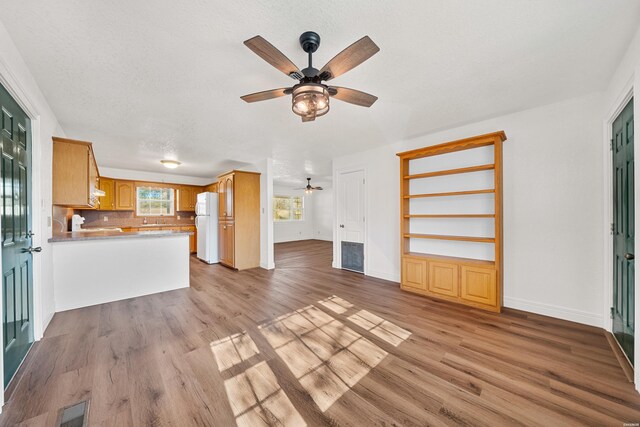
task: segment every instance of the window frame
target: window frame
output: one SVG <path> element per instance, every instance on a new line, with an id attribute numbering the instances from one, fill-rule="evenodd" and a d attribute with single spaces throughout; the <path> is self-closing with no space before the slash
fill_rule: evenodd
<path id="1" fill-rule="evenodd" d="M 305 197 L 302 195 L 273 195 L 273 210 L 275 211 L 275 199 L 279 198 L 282 199 L 289 199 L 289 219 L 276 219 L 275 213 L 273 215 L 273 222 L 276 223 L 301 222 L 306 220 L 305 207 Z M 293 212 L 293 199 L 298 198 L 301 200 L 301 218 L 298 219 L 292 218 Z"/>
<path id="2" fill-rule="evenodd" d="M 134 213 L 135 217 L 173 218 L 175 218 L 177 214 L 177 188 L 161 184 L 147 183 L 136 183 L 135 188 L 135 208 Z M 153 200 L 151 199 L 140 199 L 138 195 L 138 190 L 144 188 L 158 189 L 165 190 L 171 190 L 171 214 L 151 214 L 141 213 L 139 210 L 139 200 Z"/>

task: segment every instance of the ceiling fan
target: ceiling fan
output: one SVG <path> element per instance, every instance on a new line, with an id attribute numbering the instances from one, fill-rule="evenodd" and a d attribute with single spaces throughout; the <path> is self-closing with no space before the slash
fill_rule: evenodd
<path id="1" fill-rule="evenodd" d="M 296 190 L 305 190 L 306 195 L 307 194 L 311 194 L 314 190 L 323 190 L 323 188 L 319 186 L 317 187 L 315 187 L 311 186 L 310 182 L 311 178 L 307 178 L 307 180 L 308 182 L 306 187 L 302 188 L 296 188 Z"/>
<path id="2" fill-rule="evenodd" d="M 316 117 L 326 114 L 329 110 L 329 96 L 343 101 L 368 108 L 379 98 L 357 90 L 341 87 L 327 85 L 322 81 L 328 81 L 343 74 L 361 64 L 379 51 L 379 47 L 367 36 L 360 39 L 342 51 L 334 57 L 323 67 L 319 70 L 313 67 L 312 60 L 312 55 L 318 48 L 320 44 L 320 37 L 316 32 L 309 31 L 302 34 L 299 39 L 302 49 L 308 53 L 308 67 L 301 70 L 280 51 L 259 35 L 245 41 L 244 44 L 260 57 L 276 68 L 295 80 L 300 82 L 292 87 L 269 90 L 246 95 L 240 98 L 249 103 L 271 99 L 292 94 L 292 111 L 301 117 L 303 122 L 314 121 Z"/>

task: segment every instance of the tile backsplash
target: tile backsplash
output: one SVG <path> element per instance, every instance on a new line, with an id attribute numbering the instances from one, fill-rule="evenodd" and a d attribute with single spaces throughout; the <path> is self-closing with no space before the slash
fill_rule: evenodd
<path id="1" fill-rule="evenodd" d="M 142 225 L 144 221 L 144 217 L 136 217 L 133 211 L 106 211 L 84 210 L 78 210 L 77 213 L 85 218 L 83 228 L 98 227 L 122 227 L 131 226 L 133 227 Z M 195 212 L 191 211 L 177 212 L 175 217 L 147 217 L 148 224 L 154 224 L 157 222 L 169 224 L 194 225 Z M 107 221 L 103 221 L 106 216 Z"/>

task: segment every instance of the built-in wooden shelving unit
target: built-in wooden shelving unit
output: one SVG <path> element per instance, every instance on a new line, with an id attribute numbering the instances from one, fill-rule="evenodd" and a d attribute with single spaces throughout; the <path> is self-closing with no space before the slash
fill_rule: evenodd
<path id="1" fill-rule="evenodd" d="M 502 304 L 503 251 L 502 214 L 502 145 L 506 138 L 504 131 L 492 133 L 396 154 L 400 157 L 401 213 L 401 287 L 405 290 L 461 303 L 492 311 L 500 312 Z M 419 159 L 477 149 L 493 146 L 493 163 L 481 162 L 477 165 L 450 168 L 439 170 L 420 170 Z M 418 232 L 415 221 L 428 221 L 433 220 L 493 221 L 493 236 L 460 235 Z M 485 195 L 493 197 L 493 212 L 422 212 L 411 203 L 423 199 L 425 203 L 431 200 L 456 199 L 463 204 L 466 196 Z M 414 250 L 414 241 L 428 240 L 467 244 L 487 244 L 492 246 L 492 259 L 479 259 L 453 256 Z M 478 172 L 493 173 L 492 188 L 479 188 L 472 178 L 468 179 L 469 189 L 457 189 L 453 191 L 411 192 L 411 182 L 433 178 L 448 179 Z M 458 185 L 461 178 L 455 178 Z"/>

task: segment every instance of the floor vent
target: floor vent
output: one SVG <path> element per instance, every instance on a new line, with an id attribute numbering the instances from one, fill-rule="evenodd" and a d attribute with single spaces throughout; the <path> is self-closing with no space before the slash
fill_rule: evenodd
<path id="1" fill-rule="evenodd" d="M 57 424 L 58 427 L 84 427 L 88 426 L 89 401 L 83 401 L 65 408 L 60 411 L 59 420 Z"/>
<path id="2" fill-rule="evenodd" d="M 348 270 L 357 272 L 362 273 L 364 272 L 364 247 L 363 243 L 359 243 L 342 241 L 341 244 L 342 264 L 342 268 Z"/>

